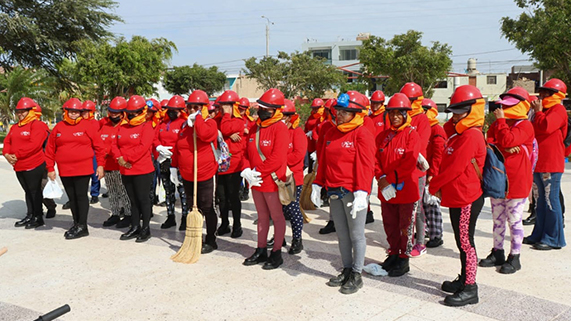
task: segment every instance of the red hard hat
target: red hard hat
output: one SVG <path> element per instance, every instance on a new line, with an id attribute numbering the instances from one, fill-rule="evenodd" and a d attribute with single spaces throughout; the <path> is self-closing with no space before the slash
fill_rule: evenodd
<path id="1" fill-rule="evenodd" d="M 16 105 L 16 110 L 27 110 L 32 109 L 37 106 L 37 104 L 33 99 L 26 97 L 22 97 L 18 102 L 17 107 Z"/>
<path id="2" fill-rule="evenodd" d="M 436 103 L 432 100 L 427 98 L 424 98 L 422 101 L 422 105 L 423 109 L 427 110 L 433 108 L 437 108 L 437 107 Z"/>
<path id="3" fill-rule="evenodd" d="M 77 98 L 71 98 L 63 104 L 63 109 L 73 110 L 77 110 L 79 111 L 83 110 L 82 104 L 80 100 Z"/>
<path id="4" fill-rule="evenodd" d="M 239 108 L 246 109 L 250 107 L 250 102 L 248 98 L 244 97 L 242 97 L 239 101 Z"/>
<path id="5" fill-rule="evenodd" d="M 536 95 L 530 95 L 529 102 L 532 102 L 539 99 Z"/>
<path id="6" fill-rule="evenodd" d="M 548 90 L 553 92 L 557 92 L 559 91 L 563 93 L 567 93 L 567 88 L 564 82 L 559 79 L 555 78 L 552 78 L 539 88 L 541 91 L 541 89 Z"/>
<path id="7" fill-rule="evenodd" d="M 129 99 L 127 103 L 126 111 L 129 112 L 137 112 L 143 109 L 147 106 L 145 98 L 141 96 L 137 95 L 132 95 Z"/>
<path id="8" fill-rule="evenodd" d="M 421 96 L 423 96 L 422 88 L 417 84 L 413 82 L 408 82 L 401 88 L 400 93 L 402 93 L 406 95 L 409 99 L 417 98 Z"/>
<path id="9" fill-rule="evenodd" d="M 286 99 L 285 100 L 285 105 L 283 110 L 282 111 L 283 114 L 286 115 L 291 115 L 296 113 L 296 109 L 295 105 L 292 100 Z"/>
<path id="10" fill-rule="evenodd" d="M 219 102 L 219 98 L 221 97 L 219 97 L 213 102 L 212 106 L 217 107 L 221 106 L 220 105 Z"/>
<path id="11" fill-rule="evenodd" d="M 257 100 L 257 103 L 263 107 L 270 108 L 281 108 L 284 106 L 285 102 L 284 94 L 279 90 L 274 88 L 272 88 L 268 90 Z"/>
<path id="12" fill-rule="evenodd" d="M 187 105 L 205 105 L 209 104 L 209 100 L 208 95 L 207 93 L 201 90 L 194 90 L 189 96 L 187 100 Z"/>
<path id="13" fill-rule="evenodd" d="M 34 108 L 35 112 L 40 113 L 42 113 L 42 109 L 40 105 L 36 105 L 35 110 Z"/>
<path id="14" fill-rule="evenodd" d="M 386 107 L 386 110 L 412 110 L 411 103 L 409 98 L 406 94 L 402 93 L 395 93 L 390 99 Z"/>
<path id="15" fill-rule="evenodd" d="M 528 91 L 521 87 L 514 87 L 505 93 L 501 94 L 500 93 L 500 98 L 503 99 L 507 96 L 515 97 L 516 98 L 521 101 L 524 100 L 529 101 L 529 95 Z"/>
<path id="16" fill-rule="evenodd" d="M 88 111 L 95 112 L 96 108 L 96 106 L 94 102 L 90 100 L 86 100 L 83 104 L 82 107 L 84 111 Z"/>
<path id="17" fill-rule="evenodd" d="M 152 98 L 150 98 L 146 103 L 148 107 L 148 110 L 154 112 L 158 112 L 160 109 L 160 104 L 156 99 Z"/>
<path id="18" fill-rule="evenodd" d="M 373 93 L 370 99 L 370 101 L 373 103 L 384 103 L 385 99 L 385 95 L 382 91 L 378 90 L 374 92 Z"/>
<path id="19" fill-rule="evenodd" d="M 169 100 L 167 106 L 166 104 L 166 108 L 171 109 L 182 109 L 186 107 L 186 103 L 183 97 L 179 96 L 180 95 L 175 95 Z"/>
<path id="20" fill-rule="evenodd" d="M 367 105 L 368 101 L 364 95 L 356 91 L 348 91 L 348 92 L 339 96 L 335 105 L 334 106 L 335 108 L 340 109 L 357 112 L 365 110 Z"/>
<path id="21" fill-rule="evenodd" d="M 210 101 L 208 105 L 207 106 L 207 110 L 210 112 L 215 110 L 216 108 L 215 102 Z"/>
<path id="22" fill-rule="evenodd" d="M 225 104 L 230 103 L 228 104 L 233 104 L 239 101 L 240 99 L 237 93 L 231 90 L 227 90 L 219 96 L 219 103 L 221 104 Z"/>
<path id="23" fill-rule="evenodd" d="M 456 89 L 450 99 L 450 104 L 446 110 L 446 112 L 451 112 L 451 109 L 457 109 L 461 107 L 468 106 L 474 104 L 476 100 L 482 98 L 482 95 L 479 89 L 474 86 L 470 85 L 462 85 Z"/>
<path id="24" fill-rule="evenodd" d="M 324 101 L 320 98 L 315 98 L 312 103 L 311 106 L 311 108 L 319 108 L 323 106 L 324 105 Z"/>
<path id="25" fill-rule="evenodd" d="M 160 105 L 161 109 L 167 108 L 166 107 L 168 103 L 168 100 L 167 99 L 163 99 L 162 101 L 161 99 Z"/>
<path id="26" fill-rule="evenodd" d="M 127 102 L 125 98 L 118 96 L 119 97 L 115 97 L 111 102 L 108 108 L 108 111 L 115 112 L 120 112 L 124 111 L 127 107 Z"/>
<path id="27" fill-rule="evenodd" d="M 336 99 L 332 98 L 326 101 L 324 105 L 325 109 L 331 110 L 331 106 L 332 108 L 335 104 L 336 102 Z"/>

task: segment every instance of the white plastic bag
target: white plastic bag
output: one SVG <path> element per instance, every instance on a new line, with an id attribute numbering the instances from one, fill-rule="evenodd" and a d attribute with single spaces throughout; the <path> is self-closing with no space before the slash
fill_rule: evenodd
<path id="1" fill-rule="evenodd" d="M 433 205 L 439 204 L 440 200 L 435 196 L 430 194 L 429 191 L 429 185 L 425 185 L 425 191 L 423 197 L 424 204 Z"/>
<path id="2" fill-rule="evenodd" d="M 157 186 L 158 190 L 158 202 L 161 203 L 165 202 L 166 200 L 166 192 L 163 185 L 161 184 Z"/>
<path id="3" fill-rule="evenodd" d="M 48 181 L 43 191 L 43 198 L 52 199 L 60 198 L 63 194 L 63 190 L 61 188 L 55 180 L 48 179 Z"/>

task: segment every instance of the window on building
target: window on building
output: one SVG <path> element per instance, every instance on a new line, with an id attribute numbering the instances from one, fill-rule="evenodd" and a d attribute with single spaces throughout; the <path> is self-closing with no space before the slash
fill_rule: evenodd
<path id="1" fill-rule="evenodd" d="M 490 85 L 496 85 L 497 83 L 497 76 L 487 76 L 487 84 Z"/>
<path id="2" fill-rule="evenodd" d="M 340 52 L 340 60 L 358 60 L 359 53 L 357 49 L 341 49 Z"/>
<path id="3" fill-rule="evenodd" d="M 331 50 L 327 49 L 323 49 L 321 50 L 312 50 L 313 57 L 320 57 L 325 59 L 329 61 L 331 60 Z"/>
<path id="4" fill-rule="evenodd" d="M 438 81 L 435 86 L 435 88 L 447 88 L 447 86 L 448 82 L 445 80 L 443 81 Z"/>

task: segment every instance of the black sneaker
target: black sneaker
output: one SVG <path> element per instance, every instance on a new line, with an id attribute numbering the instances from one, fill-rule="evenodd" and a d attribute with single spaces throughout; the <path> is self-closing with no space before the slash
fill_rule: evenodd
<path id="1" fill-rule="evenodd" d="M 395 267 L 398 261 L 399 257 L 399 255 L 397 254 L 393 254 L 391 255 L 387 255 L 387 257 L 383 263 L 382 262 L 381 266 L 384 270 L 388 272 Z"/>
<path id="2" fill-rule="evenodd" d="M 388 275 L 391 277 L 398 277 L 402 276 L 410 271 L 409 260 L 409 258 L 401 258 L 399 257 L 397 262 L 394 266 L 389 272 Z"/>
<path id="3" fill-rule="evenodd" d="M 336 232 L 335 227 L 333 220 L 331 220 L 326 224 L 327 225 L 319 230 L 319 234 L 326 235 L 324 234 L 329 234 L 335 232 Z"/>
<path id="4" fill-rule="evenodd" d="M 426 247 L 429 248 L 435 248 L 440 246 L 443 245 L 443 241 L 442 238 L 437 237 L 433 239 L 431 239 L 426 243 Z"/>
<path id="5" fill-rule="evenodd" d="M 218 247 L 216 243 L 211 244 L 205 243 L 203 243 L 201 250 L 201 254 L 207 254 L 212 252 L 217 249 L 218 249 Z"/>
<path id="6" fill-rule="evenodd" d="M 161 229 L 166 229 L 177 226 L 176 225 L 176 222 L 175 215 L 169 215 L 168 214 L 167 219 L 162 225 L 161 223 Z"/>
<path id="7" fill-rule="evenodd" d="M 99 200 L 98 196 L 92 196 L 91 201 L 90 199 L 90 204 L 95 204 L 99 202 Z"/>
<path id="8" fill-rule="evenodd" d="M 478 265 L 481 267 L 487 267 L 500 266 L 504 264 L 505 263 L 505 259 L 504 250 L 502 249 L 503 250 L 492 249 L 489 255 L 485 258 L 481 260 L 480 261 Z"/>
<path id="9" fill-rule="evenodd" d="M 330 279 L 326 284 L 331 287 L 341 287 L 349 278 L 352 272 L 352 268 L 344 268 L 340 275 L 335 276 L 337 277 L 330 278 Z"/>
<path id="10" fill-rule="evenodd" d="M 363 283 L 361 273 L 355 272 L 351 272 L 351 273 L 348 279 L 341 287 L 340 292 L 344 294 L 351 294 L 356 293 L 359 289 L 363 287 Z"/>
<path id="11" fill-rule="evenodd" d="M 117 224 L 121 220 L 119 216 L 117 215 L 112 215 L 112 216 L 107 219 L 107 220 L 103 222 L 103 226 L 106 227 L 112 226 Z"/>
<path id="12" fill-rule="evenodd" d="M 225 234 L 231 233 L 231 229 L 230 229 L 229 225 L 222 224 L 217 230 L 217 235 L 220 236 L 227 235 Z"/>
<path id="13" fill-rule="evenodd" d="M 267 252 L 267 248 L 256 248 L 254 254 L 247 258 L 243 263 L 243 265 L 249 266 L 253 265 L 257 265 L 257 264 L 266 262 L 268 257 Z"/>
<path id="14" fill-rule="evenodd" d="M 242 236 L 243 235 L 243 231 L 241 227 L 237 227 L 232 229 L 231 238 L 238 238 Z"/>
<path id="15" fill-rule="evenodd" d="M 71 208 L 71 204 L 70 201 L 67 201 L 62 207 L 62 209 L 69 209 Z"/>
<path id="16" fill-rule="evenodd" d="M 116 227 L 119 228 L 125 228 L 130 226 L 131 224 L 131 217 L 129 216 L 125 216 L 117 223 Z"/>

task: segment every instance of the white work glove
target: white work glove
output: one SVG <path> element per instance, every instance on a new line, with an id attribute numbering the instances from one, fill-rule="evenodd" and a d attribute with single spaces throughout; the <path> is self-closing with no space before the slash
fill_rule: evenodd
<path id="1" fill-rule="evenodd" d="M 312 184 L 312 188 L 311 197 L 310 195 L 311 200 L 317 207 L 321 207 L 322 203 L 321 197 L 321 193 L 322 187 L 316 184 Z"/>
<path id="2" fill-rule="evenodd" d="M 196 116 L 197 116 L 199 111 L 198 111 L 194 113 L 189 115 L 187 119 L 187 122 L 188 126 L 193 127 L 194 125 L 195 119 L 196 121 Z"/>
<path id="3" fill-rule="evenodd" d="M 381 191 L 384 198 L 387 201 L 395 197 L 396 197 L 396 190 L 392 184 L 390 184 L 387 186 Z"/>
<path id="4" fill-rule="evenodd" d="M 368 205 L 367 192 L 363 191 L 356 191 L 352 194 L 354 194 L 354 201 L 352 202 L 347 203 L 347 207 L 352 207 L 351 211 L 351 215 L 353 219 L 356 219 L 357 215 L 358 212 L 367 209 Z"/>
<path id="5" fill-rule="evenodd" d="M 314 162 L 318 161 L 317 160 L 316 152 L 312 152 L 309 156 L 312 160 Z"/>
<path id="6" fill-rule="evenodd" d="M 256 171 L 249 168 L 247 168 L 242 171 L 240 175 L 241 177 L 246 179 L 250 185 L 251 186 L 256 186 L 260 187 L 263 182 L 261 179 L 261 173 Z"/>
<path id="7" fill-rule="evenodd" d="M 430 194 L 429 191 L 429 185 L 427 185 L 426 184 L 424 193 L 423 198 L 424 203 L 428 205 L 435 205 L 439 203 L 441 201 L 435 196 Z"/>
<path id="8" fill-rule="evenodd" d="M 307 132 L 306 135 L 308 138 L 312 139 L 312 130 L 311 130 Z"/>
<path id="9" fill-rule="evenodd" d="M 160 145 L 156 147 L 156 151 L 161 155 L 166 158 L 170 158 L 173 154 L 170 150 L 171 149 L 174 147 L 168 146 L 165 147 L 165 146 Z"/>
<path id="10" fill-rule="evenodd" d="M 157 159 L 157 160 L 159 163 L 160 164 L 161 164 L 168 159 L 170 158 L 165 157 L 161 154 L 160 153 Z"/>
<path id="11" fill-rule="evenodd" d="M 178 169 L 176 168 L 172 168 L 171 166 L 170 171 L 170 179 L 172 183 L 176 186 L 182 185 L 181 184 L 181 183 L 178 179 Z"/>
<path id="12" fill-rule="evenodd" d="M 419 153 L 419 155 L 417 161 L 417 168 L 424 172 L 428 170 L 430 168 L 429 164 L 423 155 Z"/>

